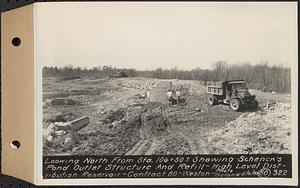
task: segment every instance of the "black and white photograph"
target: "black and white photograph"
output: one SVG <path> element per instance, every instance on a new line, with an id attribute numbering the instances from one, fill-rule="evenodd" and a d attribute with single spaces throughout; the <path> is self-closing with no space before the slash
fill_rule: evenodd
<path id="1" fill-rule="evenodd" d="M 159 162 L 177 160 L 172 158 L 159 158 L 159 156 L 190 156 L 200 170 L 200 156 L 227 156 L 225 162 L 231 161 L 230 156 L 240 155 L 237 162 L 262 162 L 250 166 L 236 165 L 236 168 L 253 170 L 254 177 L 264 177 L 291 176 L 286 170 L 272 170 L 273 166 L 264 164 L 269 158 L 257 159 L 251 156 L 272 155 L 271 159 L 281 161 L 280 156 L 292 156 L 296 142 L 291 141 L 297 137 L 297 124 L 293 123 L 293 91 L 297 59 L 297 18 L 296 3 L 247 3 L 235 2 L 220 3 L 190 2 L 124 3 L 68 3 L 38 4 L 36 24 L 37 60 L 41 68 L 42 116 L 42 131 L 44 164 L 51 164 L 50 158 L 64 159 L 93 156 L 105 161 L 105 156 L 114 157 L 112 161 L 116 163 L 125 163 L 129 156 L 144 156 L 145 163 L 149 157 L 157 156 Z M 231 172 L 227 165 L 215 168 L 227 174 Z M 218 175 L 200 173 L 196 177 L 209 177 Z M 99 175 L 82 176 L 84 178 L 104 177 Z M 43 168 L 47 170 L 57 169 L 51 165 Z M 161 171 L 170 167 L 155 167 Z M 144 174 L 141 177 L 160 177 Z M 140 177 L 129 173 L 126 177 Z M 74 177 L 70 174 L 60 178 Z M 185 166 L 186 171 L 194 166 Z M 292 168 L 290 162 L 287 168 Z"/>
<path id="2" fill-rule="evenodd" d="M 295 12 L 290 12 L 289 5 L 239 4 L 212 5 L 166 4 L 159 6 L 138 4 L 130 12 L 126 10 L 126 5 L 122 8 L 111 6 L 96 6 L 81 12 L 85 17 L 77 16 L 77 11 L 81 11 L 81 7 L 74 5 L 52 7 L 55 9 L 68 9 L 68 15 L 60 18 L 60 22 L 54 22 L 60 14 L 46 16 L 41 18 L 54 24 L 51 33 L 43 30 L 39 39 L 42 46 L 40 51 L 43 68 L 43 112 L 44 154 L 49 155 L 155 155 L 214 154 L 291 154 L 291 64 L 295 63 L 296 51 L 291 49 L 295 44 L 296 32 L 292 18 Z M 156 16 L 163 13 L 164 17 Z M 109 8 L 109 12 L 102 12 Z M 285 12 L 278 15 L 278 11 Z"/>
<path id="3" fill-rule="evenodd" d="M 26 185 L 63 186 L 94 185 L 98 186 L 153 185 L 183 186 L 194 185 L 237 185 L 298 186 L 298 17 L 297 2 L 234 2 L 228 1 L 200 2 L 157 2 L 93 1 L 43 2 L 33 1 L 1 2 L 10 7 L 1 10 L 1 166 L 0 187 L 24 185 L 12 183 L 11 178 L 26 181 Z"/>

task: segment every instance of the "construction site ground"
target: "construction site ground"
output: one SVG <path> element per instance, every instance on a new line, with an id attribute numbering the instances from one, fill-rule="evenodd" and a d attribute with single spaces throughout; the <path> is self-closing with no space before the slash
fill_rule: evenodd
<path id="1" fill-rule="evenodd" d="M 290 95 L 286 94 L 268 93 L 250 89 L 250 94 L 255 94 L 259 103 L 258 110 L 243 110 L 239 112 L 232 111 L 228 106 L 222 104 L 210 106 L 207 101 L 206 85 L 199 81 L 169 80 L 138 78 L 85 78 L 70 80 L 63 80 L 53 77 L 43 79 L 43 128 L 45 133 L 50 124 L 56 122 L 67 122 L 85 116 L 90 116 L 90 123 L 83 128 L 71 134 L 67 143 L 66 140 L 57 141 L 50 145 L 44 143 L 44 155 L 158 155 L 209 154 L 231 154 L 254 153 L 291 153 L 291 106 Z M 185 102 L 179 105 L 169 106 L 149 101 L 147 94 L 148 89 L 166 81 L 181 85 L 184 90 L 182 92 Z"/>

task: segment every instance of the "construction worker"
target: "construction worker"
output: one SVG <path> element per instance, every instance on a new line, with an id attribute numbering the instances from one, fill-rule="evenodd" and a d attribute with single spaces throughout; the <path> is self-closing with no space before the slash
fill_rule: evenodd
<path id="1" fill-rule="evenodd" d="M 171 89 L 168 89 L 167 96 L 167 98 L 169 102 L 169 106 L 173 104 L 172 92 Z"/>
<path id="2" fill-rule="evenodd" d="M 181 94 L 179 90 L 176 90 L 176 95 L 177 105 L 179 105 L 179 101 L 181 96 Z"/>

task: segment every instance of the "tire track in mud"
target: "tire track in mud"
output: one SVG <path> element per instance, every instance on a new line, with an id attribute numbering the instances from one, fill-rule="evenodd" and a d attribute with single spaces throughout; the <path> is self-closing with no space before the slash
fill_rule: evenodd
<path id="1" fill-rule="evenodd" d="M 152 141 L 150 148 L 148 150 L 145 154 L 146 155 L 152 155 L 157 148 L 159 147 L 162 142 L 164 142 L 164 138 L 163 140 L 160 140 L 156 138 L 155 137 Z"/>
<path id="2" fill-rule="evenodd" d="M 125 155 L 153 155 L 155 151 L 165 140 L 165 138 L 161 139 L 154 137 L 155 138 L 147 139 L 142 139 L 131 148 Z M 194 155 L 201 154 L 209 154 L 210 152 L 207 148 L 203 139 L 199 138 L 196 139 L 186 134 L 179 130 L 171 129 L 169 129 L 168 131 L 167 129 L 168 137 L 177 137 L 179 136 L 185 139 L 188 143 L 191 150 L 190 154 Z M 147 144 L 151 144 L 150 147 L 147 147 Z"/>
<path id="3" fill-rule="evenodd" d="M 126 153 L 125 155 L 142 155 L 148 152 L 152 145 L 153 141 L 150 139 L 146 139 L 146 136 L 145 138 L 144 134 L 140 129 L 139 133 L 140 131 L 141 140 L 137 143 L 127 152 Z M 149 143 L 151 143 L 151 145 L 149 149 L 148 150 L 146 145 Z"/>
<path id="4" fill-rule="evenodd" d="M 154 152 L 160 145 L 164 140 L 165 139 L 160 140 L 156 138 L 153 138 L 149 139 L 143 139 L 141 140 L 130 149 L 125 155 L 153 155 Z M 151 144 L 149 148 L 147 145 L 147 144 Z"/>
<path id="5" fill-rule="evenodd" d="M 139 155 L 143 154 L 143 149 L 144 151 L 146 144 L 150 141 L 148 140 L 143 139 L 141 140 L 130 149 L 125 155 Z"/>

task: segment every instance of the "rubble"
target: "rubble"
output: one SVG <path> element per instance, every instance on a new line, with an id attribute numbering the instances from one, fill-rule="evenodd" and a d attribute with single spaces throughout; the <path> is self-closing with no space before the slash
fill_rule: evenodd
<path id="1" fill-rule="evenodd" d="M 240 153 L 265 154 L 276 153 L 283 154 L 291 152 L 291 109 L 285 104 L 277 103 L 272 106 L 272 109 L 268 108 L 263 115 L 259 112 L 246 113 L 242 115 L 235 120 L 230 122 L 224 127 L 220 129 L 207 133 L 209 138 L 209 147 L 213 148 L 215 154 L 225 153 L 230 154 Z"/>
<path id="2" fill-rule="evenodd" d="M 51 123 L 48 127 L 44 129 L 43 133 L 44 143 L 48 146 L 64 144 L 76 143 L 74 141 L 78 142 L 78 137 L 77 135 L 75 139 L 73 138 L 75 134 L 73 133 L 88 125 L 89 121 L 89 117 L 83 117 L 67 122 L 57 122 Z"/>
<path id="3" fill-rule="evenodd" d="M 124 109 L 110 109 L 112 110 L 108 110 L 101 113 L 100 114 L 101 117 L 103 122 L 107 124 L 110 124 L 116 122 L 114 121 L 119 121 L 123 119 L 125 117 L 126 113 Z"/>

